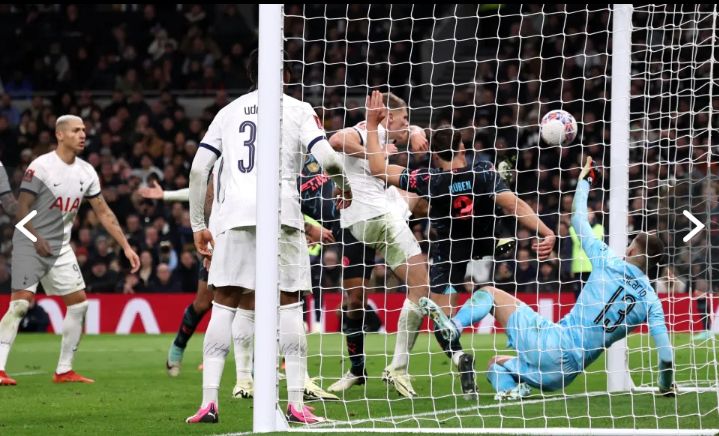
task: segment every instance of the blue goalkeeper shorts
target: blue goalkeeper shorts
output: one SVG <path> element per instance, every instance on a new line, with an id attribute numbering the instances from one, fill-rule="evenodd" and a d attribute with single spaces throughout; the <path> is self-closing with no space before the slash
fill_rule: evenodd
<path id="1" fill-rule="evenodd" d="M 504 362 L 502 366 L 509 370 L 517 381 L 526 383 L 533 387 L 548 391 L 558 390 L 563 388 L 574 380 L 583 371 L 569 351 L 572 347 L 569 335 L 563 333 L 563 327 L 544 318 L 524 303 L 510 316 L 506 329 L 508 340 L 508 346 L 517 350 L 517 357 Z"/>

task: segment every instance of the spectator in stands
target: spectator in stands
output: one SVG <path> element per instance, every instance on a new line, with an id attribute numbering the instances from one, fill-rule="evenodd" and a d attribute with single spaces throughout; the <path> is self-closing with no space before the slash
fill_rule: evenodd
<path id="1" fill-rule="evenodd" d="M 143 287 L 147 288 L 152 280 L 154 280 L 154 262 L 153 257 L 150 251 L 143 250 L 140 255 L 141 266 L 139 271 L 138 271 L 137 275 Z"/>
<path id="2" fill-rule="evenodd" d="M 165 293 L 178 292 L 182 291 L 180 282 L 173 274 L 168 265 L 164 263 L 160 263 L 157 267 L 155 278 L 149 282 L 149 292 Z"/>
<path id="3" fill-rule="evenodd" d="M 108 268 L 108 264 L 101 258 L 97 258 L 93 260 L 91 267 L 90 273 L 86 279 L 86 288 L 88 292 L 113 292 L 117 285 L 119 278 L 116 272 Z"/>
<path id="4" fill-rule="evenodd" d="M 178 267 L 173 271 L 180 283 L 180 287 L 183 292 L 196 292 L 199 275 L 198 272 L 198 262 L 193 252 L 185 250 L 181 253 Z"/>

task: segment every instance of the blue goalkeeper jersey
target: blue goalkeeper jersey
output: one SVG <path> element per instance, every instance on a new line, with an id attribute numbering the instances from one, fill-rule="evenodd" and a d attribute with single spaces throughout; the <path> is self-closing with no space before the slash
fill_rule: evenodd
<path id="1" fill-rule="evenodd" d="M 582 180 L 578 185 L 573 204 L 572 224 L 592 265 L 592 271 L 573 309 L 559 322 L 573 345 L 571 352 L 580 366 L 584 368 L 596 360 L 607 347 L 624 337 L 640 325 L 647 322 L 652 337 L 658 350 L 660 361 L 672 362 L 672 349 L 667 331 L 663 309 L 660 300 L 645 274 L 638 268 L 615 255 L 604 242 L 595 238 L 588 221 L 587 202 L 589 182 Z"/>

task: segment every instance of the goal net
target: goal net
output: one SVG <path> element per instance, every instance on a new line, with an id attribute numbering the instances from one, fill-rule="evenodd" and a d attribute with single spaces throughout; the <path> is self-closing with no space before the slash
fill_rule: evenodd
<path id="1" fill-rule="evenodd" d="M 365 98 L 373 90 L 393 93 L 407 104 L 410 136 L 388 133 L 386 152 L 389 162 L 415 171 L 437 166 L 436 157 L 422 143 L 447 124 L 460 132 L 468 165 L 488 162 L 501 170 L 503 183 L 530 207 L 558 237 L 551 257 L 540 262 L 533 248 L 537 232 L 528 230 L 511 214 L 493 207 L 487 217 L 493 224 L 485 236 L 493 249 L 479 257 L 468 252 L 466 269 L 445 296 L 457 309 L 480 286 L 494 286 L 516 296 L 549 321 L 557 322 L 570 311 L 591 270 L 569 221 L 582 162 L 591 155 L 603 175 L 588 196 L 592 231 L 620 254 L 638 231 L 656 231 L 666 245 L 665 261 L 650 278 L 662 301 L 674 351 L 678 395 L 672 399 L 657 395 L 658 366 L 656 349 L 646 327 L 629 334 L 625 345 L 601 356 L 570 384 L 548 392 L 535 389 L 521 401 L 495 400 L 495 392 L 487 379 L 489 361 L 496 355 L 517 355 L 508 345 L 504 329 L 489 315 L 461 336 L 462 350 L 473 357 L 478 396 L 465 392 L 456 352 L 453 360 L 439 345 L 431 321 L 422 321 L 416 340 L 401 329 L 408 324 L 402 310 L 411 279 L 404 269 L 392 271 L 391 231 L 382 236 L 391 249 L 367 250 L 344 230 L 334 232 L 334 240 L 312 250 L 313 294 L 306 305 L 308 374 L 326 390 L 348 373 L 364 367 L 367 377 L 336 393 L 340 400 L 311 401 L 315 413 L 332 420 L 301 431 L 479 431 L 491 433 L 582 434 L 705 431 L 719 428 L 719 398 L 714 309 L 719 303 L 711 294 L 719 288 L 719 229 L 719 183 L 712 162 L 716 162 L 714 67 L 716 35 L 716 5 L 650 5 L 625 8 L 626 59 L 616 59 L 615 7 L 564 5 L 286 5 L 283 10 L 285 68 L 292 72 L 284 94 L 311 104 L 347 169 L 357 157 L 347 144 L 354 141 L 365 147 Z M 428 218 L 426 209 L 446 202 L 430 199 L 426 203 L 393 190 L 385 200 L 417 241 L 427 267 L 440 261 L 429 249 L 440 236 L 437 217 Z M 543 114 L 561 108 L 578 120 L 577 138 L 567 145 L 544 144 L 538 132 Z M 402 395 L 387 379 L 386 369 L 397 365 L 396 341 L 410 341 L 407 370 L 414 395 Z M 299 183 L 304 202 L 319 198 L 331 203 L 334 194 L 318 189 L 326 179 L 313 161 L 307 164 Z M 302 210 L 331 231 L 340 215 L 320 203 Z M 708 226 L 687 243 L 681 239 L 694 227 L 682 211 L 687 210 Z M 353 204 L 378 200 L 363 198 L 363 186 L 353 187 Z M 622 390 L 608 388 L 617 377 L 631 381 Z M 503 238 L 512 238 L 507 250 L 493 248 Z M 609 164 L 613 156 L 628 156 L 620 165 Z M 611 106 L 627 103 L 623 117 Z M 613 95 L 619 83 L 627 83 L 622 95 Z M 278 401 L 284 404 L 285 392 L 281 381 Z M 610 207 L 612 196 L 626 206 Z M 340 144 L 331 136 L 344 135 Z"/>

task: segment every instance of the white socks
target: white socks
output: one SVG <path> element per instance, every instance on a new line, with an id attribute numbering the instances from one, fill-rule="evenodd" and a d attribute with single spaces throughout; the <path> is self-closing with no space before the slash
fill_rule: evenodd
<path id="1" fill-rule="evenodd" d="M 409 364 L 409 354 L 415 343 L 417 338 L 423 317 L 418 305 L 406 298 L 403 305 L 398 322 L 395 349 L 391 365 L 392 369 L 406 372 Z"/>
<path id="2" fill-rule="evenodd" d="M 307 372 L 307 364 L 306 359 L 307 345 L 303 321 L 302 302 L 293 304 L 281 306 L 279 312 L 280 336 L 280 353 L 285 356 L 285 361 L 287 380 L 288 402 L 299 411 L 303 408 L 303 396 L 305 379 Z"/>
<path id="3" fill-rule="evenodd" d="M 255 315 L 254 311 L 238 308 L 235 315 L 232 326 L 232 333 L 234 345 L 234 352 L 236 364 L 236 373 L 237 381 L 242 380 L 252 379 L 252 373 L 254 333 Z"/>
<path id="4" fill-rule="evenodd" d="M 11 301 L 7 311 L 0 322 L 0 371 L 4 371 L 9 353 L 16 336 L 20 322 L 27 312 L 29 305 L 28 301 L 20 299 Z"/>
<path id="5" fill-rule="evenodd" d="M 83 302 L 68 306 L 66 314 L 63 323 L 61 349 L 60 356 L 56 370 L 56 374 L 62 374 L 71 371 L 74 355 L 82 335 L 84 320 L 88 307 L 88 301 Z"/>
<path id="6" fill-rule="evenodd" d="M 205 335 L 203 345 L 203 397 L 201 407 L 205 407 L 209 402 L 214 402 L 218 405 L 218 393 L 221 379 L 226 357 L 229 351 L 232 340 L 232 336 L 231 331 L 236 309 L 218 304 L 213 302 L 211 317 Z"/>

